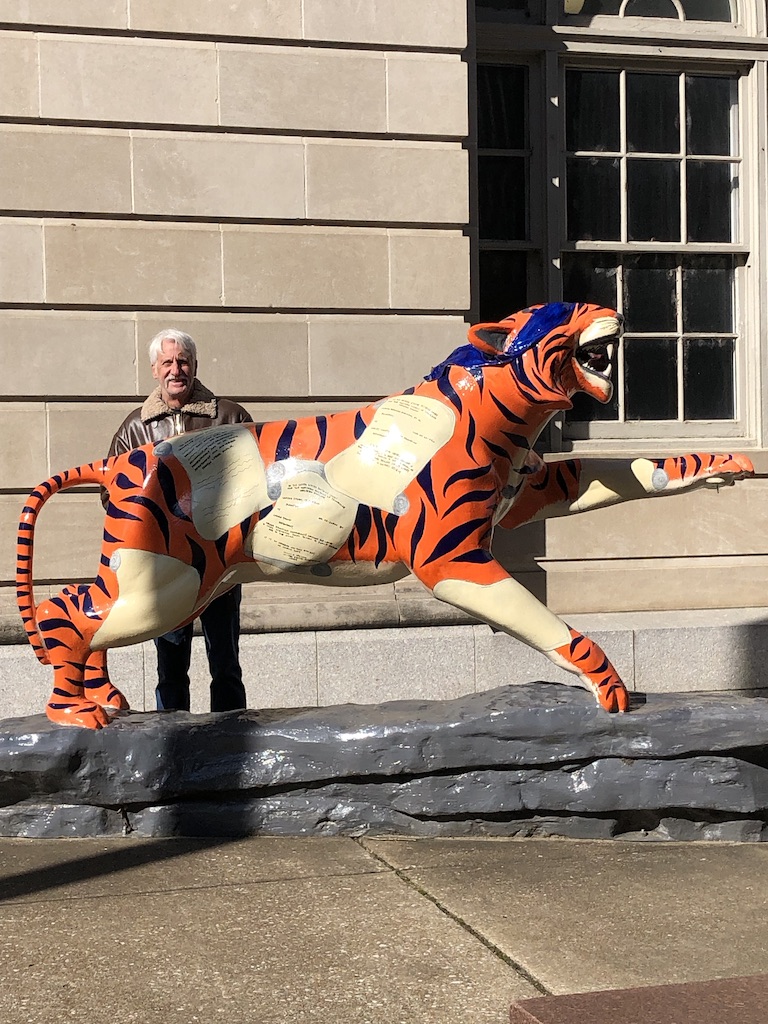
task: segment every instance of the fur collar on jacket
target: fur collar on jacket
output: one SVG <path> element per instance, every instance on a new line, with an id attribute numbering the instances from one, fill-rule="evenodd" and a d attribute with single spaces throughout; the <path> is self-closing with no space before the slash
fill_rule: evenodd
<path id="1" fill-rule="evenodd" d="M 175 410 L 168 406 L 162 398 L 160 385 L 148 396 L 141 409 L 141 420 L 145 423 L 172 415 L 177 411 L 194 416 L 205 416 L 215 420 L 217 413 L 217 400 L 213 393 L 196 378 L 193 382 L 193 389 L 189 401 L 179 410 Z"/>

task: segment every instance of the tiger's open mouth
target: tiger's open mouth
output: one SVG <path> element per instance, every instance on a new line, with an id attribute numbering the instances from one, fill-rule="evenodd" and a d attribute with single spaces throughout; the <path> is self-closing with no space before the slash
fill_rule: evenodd
<path id="1" fill-rule="evenodd" d="M 587 372 L 598 376 L 606 380 L 610 379 L 613 361 L 618 341 L 621 334 L 621 322 L 614 317 L 604 317 L 596 320 L 583 331 L 579 339 L 579 343 L 575 357 L 581 367 Z"/>
<path id="2" fill-rule="evenodd" d="M 615 350 L 615 343 L 595 342 L 579 348 L 575 355 L 580 365 L 590 372 L 595 373 L 606 378 L 610 377 L 613 357 Z"/>

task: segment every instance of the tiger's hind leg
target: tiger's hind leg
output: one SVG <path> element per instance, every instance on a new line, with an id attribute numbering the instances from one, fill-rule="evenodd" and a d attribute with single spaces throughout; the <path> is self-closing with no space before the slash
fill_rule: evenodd
<path id="1" fill-rule="evenodd" d="M 101 707 L 112 711 L 129 710 L 129 703 L 123 694 L 112 683 L 109 677 L 106 650 L 92 651 L 86 661 L 84 675 L 84 696 L 90 699 Z"/>
<path id="2" fill-rule="evenodd" d="M 101 620 L 88 617 L 83 609 L 83 598 L 88 595 L 89 587 L 66 587 L 57 595 L 39 604 L 36 616 L 38 629 L 54 673 L 53 691 L 46 707 L 46 715 L 53 723 L 96 729 L 106 726 L 110 720 L 108 712 L 94 699 L 96 693 L 102 695 L 103 681 L 96 685 L 92 694 L 86 693 L 85 682 L 86 667 L 92 655 L 90 642 Z M 100 665 L 100 661 L 94 659 L 93 666 Z"/>

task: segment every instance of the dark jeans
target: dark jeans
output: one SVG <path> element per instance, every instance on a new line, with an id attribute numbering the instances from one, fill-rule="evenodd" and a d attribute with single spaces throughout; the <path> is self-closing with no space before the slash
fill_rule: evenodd
<path id="1" fill-rule="evenodd" d="M 226 711 L 246 707 L 246 697 L 239 660 L 239 613 L 242 587 L 237 586 L 212 602 L 199 616 L 203 632 L 211 675 L 211 711 Z M 156 689 L 157 709 L 162 710 L 190 710 L 190 688 L 189 671 L 191 656 L 193 628 L 191 623 L 155 639 L 158 658 L 158 685 Z"/>

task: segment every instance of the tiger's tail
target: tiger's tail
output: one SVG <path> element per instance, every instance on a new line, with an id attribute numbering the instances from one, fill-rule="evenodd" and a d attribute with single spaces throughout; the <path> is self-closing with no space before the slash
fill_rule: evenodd
<path id="1" fill-rule="evenodd" d="M 37 628 L 33 581 L 34 530 L 37 518 L 44 504 L 59 491 L 83 484 L 104 484 L 105 471 L 115 459 L 105 459 L 74 468 L 53 476 L 36 487 L 28 497 L 21 514 L 17 535 L 16 588 L 17 603 L 28 639 L 39 661 L 45 664 L 51 664 Z"/>

